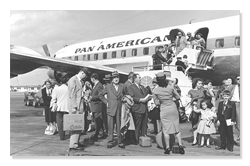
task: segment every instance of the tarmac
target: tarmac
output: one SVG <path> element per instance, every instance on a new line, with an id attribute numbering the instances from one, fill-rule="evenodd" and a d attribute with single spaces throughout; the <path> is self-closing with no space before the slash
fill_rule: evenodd
<path id="1" fill-rule="evenodd" d="M 43 107 L 36 108 L 32 106 L 24 106 L 24 94 L 17 92 L 10 92 L 10 156 L 81 156 L 149 156 L 158 157 L 165 156 L 163 149 L 158 149 L 155 139 L 155 135 L 153 132 L 153 124 L 148 122 L 148 135 L 152 140 L 152 147 L 142 147 L 138 145 L 127 145 L 125 149 L 122 149 L 117 146 L 107 150 L 107 139 L 99 139 L 95 143 L 88 138 L 95 132 L 93 131 L 81 136 L 80 141 L 87 146 L 82 150 L 76 150 L 70 151 L 68 150 L 69 142 L 69 137 L 68 133 L 65 141 L 61 141 L 58 134 L 50 136 L 43 134 L 46 127 L 45 119 L 43 115 Z M 180 124 L 182 138 L 185 148 L 185 155 L 171 153 L 169 156 L 179 157 L 183 157 L 183 158 L 196 156 L 213 158 L 224 157 L 232 158 L 232 156 L 236 156 L 233 158 L 240 158 L 241 152 L 240 146 L 234 146 L 234 151 L 230 152 L 227 150 L 215 150 L 215 146 L 219 144 L 219 134 L 211 135 L 213 144 L 210 149 L 205 146 L 200 148 L 197 146 L 191 146 L 193 138 L 191 131 L 191 126 L 190 122 Z"/>

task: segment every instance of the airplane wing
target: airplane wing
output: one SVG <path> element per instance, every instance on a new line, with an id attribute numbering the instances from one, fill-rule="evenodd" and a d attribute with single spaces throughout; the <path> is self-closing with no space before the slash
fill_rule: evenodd
<path id="1" fill-rule="evenodd" d="M 18 46 L 10 45 L 10 76 L 11 78 L 17 76 L 17 75 L 26 73 L 31 71 L 40 67 L 48 67 L 56 71 L 65 72 L 72 76 L 78 72 L 80 66 L 81 67 L 85 67 L 89 69 L 91 73 L 98 73 L 100 76 L 100 81 L 101 81 L 105 74 L 109 74 L 114 71 L 116 70 L 116 69 L 96 64 L 92 64 L 87 62 L 82 61 L 82 62 L 56 58 L 45 56 L 42 55 L 30 49 L 23 47 Z M 120 74 L 120 78 L 121 82 L 126 82 L 128 73 L 122 72 L 123 71 L 118 71 Z"/>

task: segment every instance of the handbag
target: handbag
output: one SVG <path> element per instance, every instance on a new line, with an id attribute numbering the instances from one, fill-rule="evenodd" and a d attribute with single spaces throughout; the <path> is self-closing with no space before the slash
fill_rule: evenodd
<path id="1" fill-rule="evenodd" d="M 192 110 L 191 114 L 189 116 L 189 121 L 198 121 L 199 118 L 198 113 L 197 113 Z"/>
<path id="2" fill-rule="evenodd" d="M 179 122 L 182 123 L 186 122 L 188 119 L 188 118 L 185 112 L 185 108 L 182 103 L 181 100 L 180 102 L 182 106 L 182 107 L 179 108 Z"/>
<path id="3" fill-rule="evenodd" d="M 155 95 L 154 102 L 156 106 L 160 106 L 161 104 L 157 96 L 155 94 L 154 97 Z"/>

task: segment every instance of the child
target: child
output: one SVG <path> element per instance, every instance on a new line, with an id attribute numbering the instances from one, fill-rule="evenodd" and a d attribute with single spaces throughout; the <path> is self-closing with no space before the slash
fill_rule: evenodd
<path id="1" fill-rule="evenodd" d="M 234 143 L 233 130 L 233 125 L 235 124 L 236 120 L 236 107 L 235 103 L 229 100 L 231 94 L 230 91 L 226 90 L 225 89 L 222 93 L 223 101 L 220 102 L 218 108 L 217 117 L 217 125 L 220 126 L 220 134 L 221 146 L 216 147 L 216 150 L 226 149 L 227 148 L 231 153 L 233 150 Z"/>
<path id="2" fill-rule="evenodd" d="M 213 106 L 213 112 L 211 109 L 212 105 L 210 101 L 208 100 L 205 100 L 201 101 L 200 109 L 195 108 L 194 111 L 197 113 L 201 113 L 201 117 L 200 121 L 198 125 L 197 131 L 201 136 L 201 142 L 199 146 L 197 147 L 203 147 L 204 145 L 204 135 L 206 138 L 206 146 L 209 148 L 211 148 L 209 141 L 210 141 L 210 134 L 215 133 L 216 131 L 214 124 L 215 123 L 210 123 L 212 122 L 215 117 L 216 119 L 216 113 L 214 111 L 215 108 Z"/>

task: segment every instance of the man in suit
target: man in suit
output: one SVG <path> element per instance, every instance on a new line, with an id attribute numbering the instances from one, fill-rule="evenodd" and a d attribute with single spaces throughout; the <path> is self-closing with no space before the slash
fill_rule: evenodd
<path id="1" fill-rule="evenodd" d="M 82 79 L 85 79 L 89 73 L 87 69 L 85 68 L 80 68 L 79 73 L 69 79 L 68 84 L 68 88 L 69 102 L 68 107 L 69 105 L 69 113 L 72 114 L 83 114 L 83 102 L 82 98 L 83 88 Z M 72 149 L 78 150 L 83 148 L 83 145 L 79 143 L 80 135 L 81 131 L 73 131 L 71 132 L 70 143 L 69 148 Z M 83 115 L 78 115 L 81 116 L 85 116 Z"/>
<path id="2" fill-rule="evenodd" d="M 167 62 L 168 61 L 164 58 L 163 53 L 163 46 L 159 46 L 158 49 L 158 51 L 152 56 L 153 60 L 153 66 L 154 64 L 153 69 L 156 70 L 161 70 L 162 68 L 162 64 Z"/>
<path id="3" fill-rule="evenodd" d="M 128 142 L 132 144 L 136 144 L 135 139 L 135 134 L 134 130 L 128 130 L 125 135 L 124 142 Z M 128 80 L 124 83 L 125 93 L 127 95 L 129 95 L 128 90 L 129 86 L 131 86 L 134 82 L 134 73 L 132 72 L 130 72 L 128 76 Z"/>
<path id="4" fill-rule="evenodd" d="M 232 86 L 234 87 L 233 88 L 231 92 L 231 101 L 235 102 L 236 108 L 236 124 L 234 130 L 235 128 L 234 139 L 235 143 L 238 144 L 240 140 L 240 76 L 237 76 L 236 79 L 237 84 Z"/>
<path id="5" fill-rule="evenodd" d="M 103 85 L 99 82 L 99 75 L 97 73 L 93 73 L 91 76 L 91 80 L 93 84 L 94 84 L 93 89 L 90 96 L 90 109 L 93 114 L 93 116 L 96 128 L 95 133 L 90 138 L 93 140 L 97 141 L 98 139 L 98 135 L 101 128 L 103 128 L 102 111 L 102 102 L 98 95 L 103 89 Z"/>
<path id="6" fill-rule="evenodd" d="M 229 90 L 224 90 L 222 95 L 224 101 L 222 101 L 219 103 L 217 115 L 217 125 L 220 126 L 220 134 L 221 146 L 217 147 L 216 146 L 216 150 L 226 149 L 226 146 L 229 151 L 233 151 L 234 142 L 233 133 L 233 125 L 235 125 L 236 119 L 236 107 L 234 102 L 229 100 L 231 94 Z"/>
<path id="7" fill-rule="evenodd" d="M 111 76 L 112 78 L 112 82 L 106 86 L 102 92 L 100 93 L 99 94 L 100 99 L 107 105 L 107 109 L 108 129 L 108 141 L 107 148 L 112 148 L 113 144 L 113 137 L 114 123 L 115 121 L 117 132 L 118 142 L 118 146 L 121 148 L 125 148 L 125 146 L 122 141 L 121 132 L 120 134 L 121 118 L 121 114 L 122 100 L 124 93 L 125 95 L 125 90 L 123 84 L 119 83 L 119 73 L 116 71 L 114 71 Z M 107 98 L 103 97 L 107 94 Z"/>
<path id="8" fill-rule="evenodd" d="M 134 77 L 134 84 L 131 85 L 128 89 L 128 91 L 129 95 L 133 98 L 134 104 L 131 109 L 131 113 L 132 113 L 135 125 L 135 133 L 136 141 L 137 145 L 139 141 L 140 131 L 143 136 L 147 134 L 147 125 L 148 111 L 147 102 L 149 99 L 150 98 L 145 98 L 148 94 L 147 90 L 142 86 L 141 85 L 141 77 L 139 74 L 135 74 Z"/>
<path id="9" fill-rule="evenodd" d="M 178 36 L 176 37 L 175 44 L 176 50 L 175 55 L 177 55 L 185 48 L 187 44 L 187 40 L 185 36 L 181 33 L 183 32 L 178 32 Z"/>
<path id="10" fill-rule="evenodd" d="M 102 107 L 103 111 L 102 111 L 103 127 L 103 132 L 101 136 L 99 137 L 106 138 L 108 135 L 108 129 L 107 114 L 107 108 L 106 104 L 102 103 Z M 111 74 L 106 74 L 108 75 L 105 75 L 104 79 L 102 80 L 104 80 L 103 89 L 109 84 L 110 84 Z M 107 98 L 107 95 L 105 95 L 105 98 Z"/>

